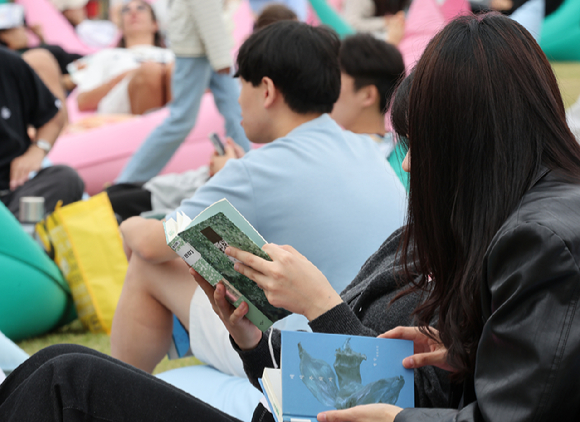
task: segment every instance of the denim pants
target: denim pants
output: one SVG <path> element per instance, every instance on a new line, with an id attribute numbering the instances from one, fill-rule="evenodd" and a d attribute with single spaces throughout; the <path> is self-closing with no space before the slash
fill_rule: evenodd
<path id="1" fill-rule="evenodd" d="M 117 183 L 132 183 L 145 182 L 158 174 L 169 161 L 195 125 L 203 95 L 208 87 L 212 91 L 217 108 L 225 120 L 226 133 L 247 152 L 251 146 L 241 126 L 241 110 L 237 100 L 239 95 L 239 87 L 236 81 L 229 75 L 219 74 L 212 69 L 207 57 L 176 57 L 172 80 L 172 87 L 173 99 L 169 105 L 169 115 L 147 138 L 131 158 L 116 180 Z"/>

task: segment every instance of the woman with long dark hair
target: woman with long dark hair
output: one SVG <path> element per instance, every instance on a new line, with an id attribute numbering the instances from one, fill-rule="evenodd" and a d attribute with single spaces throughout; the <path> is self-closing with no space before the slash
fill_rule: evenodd
<path id="1" fill-rule="evenodd" d="M 580 392 L 576 386 L 580 371 L 580 268 L 580 148 L 566 124 L 565 112 L 557 83 L 547 59 L 529 33 L 511 19 L 496 15 L 462 17 L 448 25 L 431 41 L 413 73 L 408 106 L 393 109 L 395 130 L 408 140 L 410 151 L 403 166 L 411 173 L 408 221 L 399 250 L 403 261 L 402 281 L 410 284 L 409 292 L 423 294 L 424 300 L 414 311 L 419 328 L 399 328 L 386 333 L 385 337 L 414 339 L 416 354 L 404 360 L 406 368 L 434 365 L 451 371 L 453 381 L 463 384 L 463 393 L 455 402 L 461 409 L 402 409 L 388 405 L 372 405 L 325 413 L 318 420 L 339 421 L 393 420 L 400 421 L 444 420 L 576 420 L 580 411 Z M 311 320 L 340 302 L 324 285 L 323 276 L 291 248 L 269 245 L 264 248 L 274 260 L 270 263 L 235 249 L 227 252 L 244 263 L 238 270 L 256 281 L 273 304 L 304 313 Z M 428 327 L 435 319 L 437 330 Z"/>
<path id="2" fill-rule="evenodd" d="M 127 114 L 142 114 L 148 110 L 164 106 L 171 98 L 171 76 L 173 67 L 174 55 L 165 45 L 159 30 L 155 14 L 151 6 L 145 0 L 130 0 L 124 4 L 120 12 L 120 27 L 122 35 L 117 48 L 104 49 L 79 61 L 78 70 L 71 73 L 72 80 L 78 85 L 78 108 L 83 111 L 95 110 L 100 113 Z"/>

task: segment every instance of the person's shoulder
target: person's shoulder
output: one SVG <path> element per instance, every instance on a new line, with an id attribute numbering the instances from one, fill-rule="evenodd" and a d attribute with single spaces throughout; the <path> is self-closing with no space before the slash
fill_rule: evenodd
<path id="1" fill-rule="evenodd" d="M 0 45 L 0 60 L 4 66 L 0 66 L 0 69 L 4 69 L 7 67 L 4 65 L 8 65 L 16 67 L 20 66 L 24 67 L 27 66 L 25 61 L 21 57 L 19 54 L 5 47 Z"/>
<path id="2" fill-rule="evenodd" d="M 514 233 L 536 227 L 538 232 L 542 232 L 547 235 L 552 234 L 560 238 L 566 243 L 575 243 L 580 249 L 580 212 L 580 180 L 565 176 L 559 171 L 554 170 L 547 173 L 525 194 L 516 210 L 510 216 L 500 230 L 500 235 L 504 233 Z"/>

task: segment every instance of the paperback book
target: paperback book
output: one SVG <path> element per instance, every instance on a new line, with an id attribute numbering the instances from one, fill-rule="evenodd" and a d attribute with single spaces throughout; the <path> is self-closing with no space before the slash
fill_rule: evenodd
<path id="1" fill-rule="evenodd" d="M 244 301 L 250 306 L 246 317 L 261 330 L 265 331 L 275 322 L 287 316 L 290 312 L 273 306 L 269 303 L 263 291 L 252 280 L 234 270 L 235 259 L 226 255 L 224 251 L 229 245 L 243 250 L 268 260 L 272 259 L 260 248 L 267 243 L 263 238 L 251 225 L 225 198 L 208 207 L 192 220 L 182 213 L 177 214 L 177 220 L 169 219 L 164 222 L 164 226 L 167 244 L 191 267 L 213 286 L 221 282 L 225 285 L 227 300 L 237 308 Z"/>
<path id="2" fill-rule="evenodd" d="M 392 404 L 403 408 L 414 407 L 414 371 L 402 367 L 402 360 L 413 354 L 413 341 L 374 338 L 369 337 L 302 332 L 282 331 L 281 369 L 266 368 L 260 383 L 271 410 L 277 422 L 315 422 L 318 413 L 329 410 L 344 409 L 360 405 L 376 403 Z"/>

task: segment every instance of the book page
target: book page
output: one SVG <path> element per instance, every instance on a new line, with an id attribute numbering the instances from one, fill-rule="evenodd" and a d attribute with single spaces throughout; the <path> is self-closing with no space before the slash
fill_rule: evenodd
<path id="1" fill-rule="evenodd" d="M 192 220 L 189 226 L 193 226 L 221 212 L 260 248 L 267 243 L 266 241 L 244 217 L 239 212 L 228 200 L 224 198 L 208 207 Z"/>
<path id="2" fill-rule="evenodd" d="M 268 399 L 269 403 L 273 409 L 270 410 L 275 414 L 278 421 L 284 420 L 282 416 L 283 412 L 282 393 L 281 374 L 281 370 L 272 368 L 264 368 L 262 380 L 264 388 L 264 392 Z"/>

